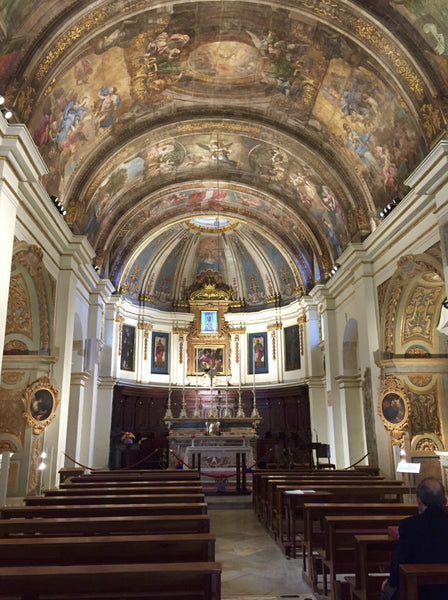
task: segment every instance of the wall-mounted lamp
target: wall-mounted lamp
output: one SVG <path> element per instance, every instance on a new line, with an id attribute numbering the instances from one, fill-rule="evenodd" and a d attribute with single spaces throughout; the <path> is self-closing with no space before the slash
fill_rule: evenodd
<path id="1" fill-rule="evenodd" d="M 442 302 L 442 306 L 446 309 L 448 309 L 448 300 L 446 297 L 445 300 Z"/>
<path id="2" fill-rule="evenodd" d="M 391 202 L 387 204 L 385 208 L 379 213 L 380 218 L 383 219 L 401 202 L 401 198 L 397 197 L 395 197 Z"/>
<path id="3" fill-rule="evenodd" d="M 100 271 L 100 267 L 98 265 L 94 264 L 93 267 L 96 272 L 99 272 Z"/>
<path id="4" fill-rule="evenodd" d="M 5 100 L 4 96 L 0 94 L 0 105 L 3 105 L 5 101 Z"/>
<path id="5" fill-rule="evenodd" d="M 65 216 L 67 211 L 65 209 L 63 205 L 57 196 L 51 195 L 50 197 L 53 202 L 55 206 L 62 216 Z"/>
<path id="6" fill-rule="evenodd" d="M 4 118 L 8 120 L 9 119 L 12 117 L 12 113 L 8 108 L 4 107 L 5 108 L 1 108 L 0 110 L 4 117 Z"/>
<path id="7" fill-rule="evenodd" d="M 335 263 L 331 269 L 330 272 L 329 276 L 331 277 L 334 276 L 337 271 L 340 267 L 341 266 L 337 263 Z"/>

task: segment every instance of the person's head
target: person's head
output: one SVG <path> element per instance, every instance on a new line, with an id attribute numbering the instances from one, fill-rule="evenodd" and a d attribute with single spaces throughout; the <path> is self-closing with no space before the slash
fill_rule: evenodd
<path id="1" fill-rule="evenodd" d="M 420 511 L 421 512 L 428 507 L 438 507 L 442 508 L 446 503 L 447 501 L 444 488 L 441 482 L 436 477 L 426 477 L 417 485 L 416 491 L 417 499 Z"/>

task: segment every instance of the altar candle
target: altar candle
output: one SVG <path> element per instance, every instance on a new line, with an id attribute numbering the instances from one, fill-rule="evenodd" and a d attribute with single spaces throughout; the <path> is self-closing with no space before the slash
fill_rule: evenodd
<path id="1" fill-rule="evenodd" d="M 253 345 L 253 387 L 255 393 L 255 342 Z"/>
<path id="2" fill-rule="evenodd" d="M 239 391 L 241 388 L 241 347 L 239 344 L 238 353 L 238 361 L 239 379 Z"/>
<path id="3" fill-rule="evenodd" d="M 186 369 L 185 370 L 186 352 L 184 347 L 182 354 L 183 352 L 182 369 L 182 378 L 183 388 L 185 388 Z"/>
<path id="4" fill-rule="evenodd" d="M 195 351 L 196 355 L 195 359 L 196 371 L 196 389 L 198 389 L 198 348 L 196 348 Z"/>

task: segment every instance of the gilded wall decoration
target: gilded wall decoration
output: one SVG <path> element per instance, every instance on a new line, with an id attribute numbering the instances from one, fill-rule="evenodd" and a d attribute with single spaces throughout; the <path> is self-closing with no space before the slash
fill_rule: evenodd
<path id="1" fill-rule="evenodd" d="M 22 399 L 26 387 L 21 385 L 19 388 L 8 389 L 5 387 L 1 387 L 0 400 L 0 432 L 3 434 L 13 435 L 23 442 L 25 430 L 25 422 L 23 418 L 23 403 Z M 2 378 L 4 381 L 5 369 L 2 374 Z"/>
<path id="2" fill-rule="evenodd" d="M 412 436 L 430 432 L 436 435 L 440 438 L 441 434 L 441 428 L 438 407 L 438 393 L 437 386 L 428 391 L 419 393 L 408 390 L 407 392 L 411 406 L 410 431 Z"/>
<path id="3" fill-rule="evenodd" d="M 408 296 L 408 303 L 404 311 L 402 326 L 402 345 L 410 341 L 416 339 L 425 340 L 431 347 L 433 343 L 433 337 L 434 331 L 437 325 L 436 319 L 440 310 L 440 304 L 439 300 L 440 294 L 440 287 L 433 289 L 423 285 L 417 284 Z"/>
<path id="4" fill-rule="evenodd" d="M 435 255 L 432 249 L 426 253 L 419 255 L 406 255 L 400 258 L 397 264 L 397 271 L 387 284 L 386 288 L 381 290 L 383 306 L 382 315 L 382 329 L 383 333 L 382 346 L 383 352 L 400 354 L 405 352 L 409 349 L 411 355 L 417 356 L 426 350 L 431 353 L 437 353 L 439 347 L 435 345 L 438 338 L 434 334 L 438 316 L 437 312 L 442 300 L 443 293 L 442 272 L 442 265 L 438 251 Z M 412 348 L 405 348 L 410 342 L 420 339 L 422 352 L 418 350 L 418 344 L 412 344 Z M 400 306 L 403 312 L 403 319 L 399 313 Z"/>
<path id="5" fill-rule="evenodd" d="M 38 493 L 39 481 L 39 471 L 38 467 L 40 454 L 42 453 L 42 436 L 38 435 L 34 435 L 32 440 L 31 453 L 30 473 L 29 474 L 27 495 L 34 495 Z"/>
<path id="6" fill-rule="evenodd" d="M 41 248 L 21 241 L 15 244 L 12 264 L 8 310 L 7 328 L 5 341 L 10 355 L 15 348 L 19 354 L 27 353 L 31 351 L 48 352 L 50 345 L 50 324 L 54 306 L 55 283 L 48 273 L 43 264 L 43 252 Z"/>
<path id="7" fill-rule="evenodd" d="M 25 392 L 22 400 L 24 407 L 23 416 L 32 429 L 34 434 L 38 435 L 44 431 L 45 427 L 49 425 L 55 416 L 59 401 L 59 397 L 58 390 L 51 383 L 48 377 L 42 377 L 33 383 Z"/>
<path id="8" fill-rule="evenodd" d="M 429 438 L 423 438 L 419 440 L 415 446 L 415 450 L 417 451 L 424 452 L 435 452 L 439 450 L 439 448 L 433 439 Z"/>
<path id="9" fill-rule="evenodd" d="M 378 411 L 385 427 L 391 434 L 392 442 L 401 446 L 403 443 L 403 435 L 408 426 L 410 414 L 410 405 L 404 389 L 398 379 L 393 376 L 389 376 L 384 379 L 378 407 Z"/>
<path id="10" fill-rule="evenodd" d="M 416 374 L 414 375 L 410 375 L 409 377 L 409 381 L 416 387 L 426 387 L 430 384 L 433 377 L 431 374 Z"/>

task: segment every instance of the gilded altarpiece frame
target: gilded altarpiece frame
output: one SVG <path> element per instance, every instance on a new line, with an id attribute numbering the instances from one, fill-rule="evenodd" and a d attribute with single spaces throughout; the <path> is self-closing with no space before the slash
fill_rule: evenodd
<path id="1" fill-rule="evenodd" d="M 189 301 L 190 309 L 194 316 L 190 332 L 187 338 L 187 374 L 192 377 L 201 376 L 212 371 L 218 376 L 223 376 L 227 380 L 230 376 L 230 358 L 231 354 L 230 341 L 230 334 L 224 317 L 232 303 L 232 291 L 229 286 L 215 282 L 206 282 L 198 289 L 192 292 Z M 212 323 L 211 327 L 207 326 L 207 316 Z"/>

